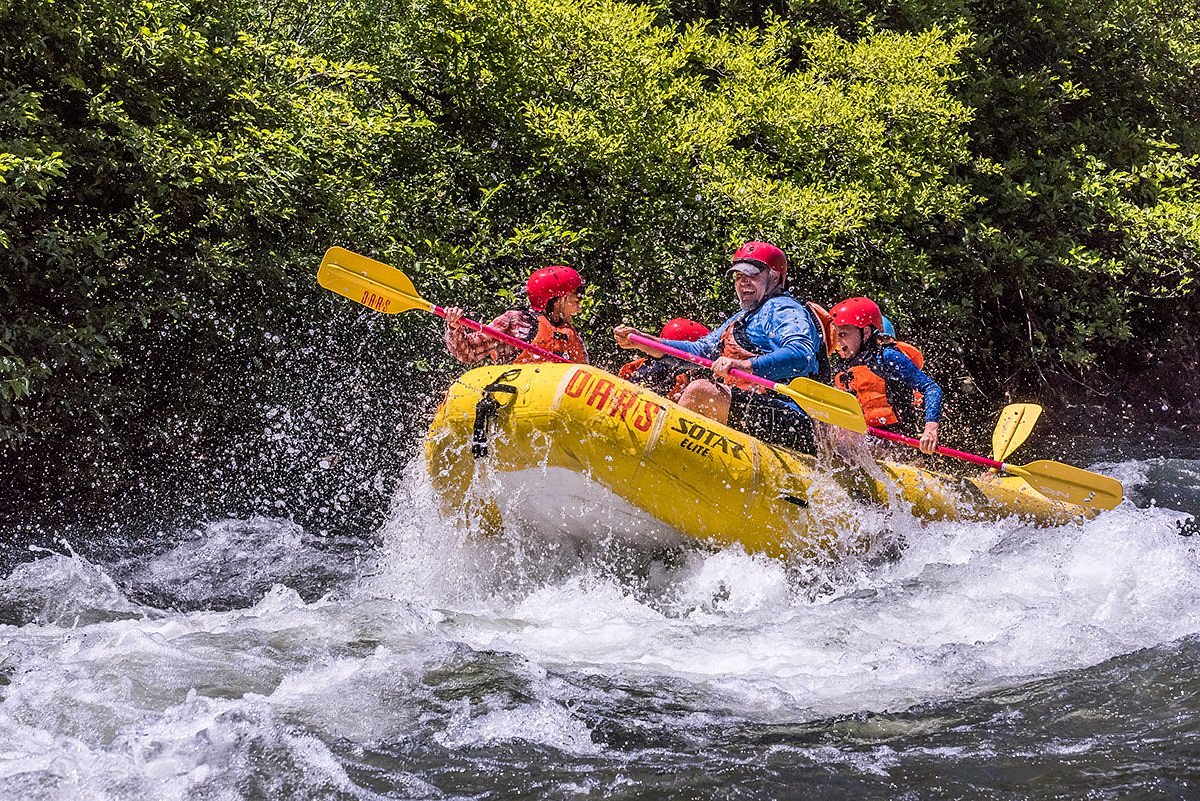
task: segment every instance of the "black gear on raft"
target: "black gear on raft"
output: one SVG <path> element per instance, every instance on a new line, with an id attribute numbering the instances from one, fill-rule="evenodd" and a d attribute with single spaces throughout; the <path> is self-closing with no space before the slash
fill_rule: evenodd
<path id="1" fill-rule="evenodd" d="M 500 392 L 514 395 L 518 392 L 515 387 L 501 382 L 514 379 L 521 373 L 520 369 L 514 369 L 505 372 L 483 389 L 481 400 L 477 402 L 472 440 L 472 454 L 475 459 L 486 458 L 488 454 L 489 431 L 492 423 L 496 420 L 500 405 L 494 394 Z"/>

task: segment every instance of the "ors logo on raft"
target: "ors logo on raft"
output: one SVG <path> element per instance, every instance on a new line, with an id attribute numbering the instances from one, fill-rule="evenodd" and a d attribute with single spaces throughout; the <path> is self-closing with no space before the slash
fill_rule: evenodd
<path id="1" fill-rule="evenodd" d="M 625 388 L 618 388 L 615 382 L 607 378 L 602 378 L 589 371 L 580 369 L 575 372 L 564 391 L 565 395 L 572 398 L 583 399 L 586 404 L 602 411 L 607 409 L 610 416 L 619 418 L 627 424 L 642 432 L 649 432 L 657 416 L 665 407 L 635 392 Z"/>

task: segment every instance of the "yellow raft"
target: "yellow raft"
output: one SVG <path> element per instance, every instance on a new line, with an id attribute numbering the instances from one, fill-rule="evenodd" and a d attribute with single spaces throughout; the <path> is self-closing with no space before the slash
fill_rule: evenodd
<path id="1" fill-rule="evenodd" d="M 735 545 L 774 556 L 830 554 L 845 547 L 841 535 L 864 504 L 901 509 L 920 519 L 982 519 L 1016 516 L 1047 526 L 1088 518 L 1095 512 L 1046 498 L 1020 478 L 985 475 L 966 479 L 932 472 L 909 464 L 879 461 L 877 470 L 833 469 L 812 457 L 768 444 L 688 410 L 652 392 L 592 366 L 570 364 L 490 365 L 469 371 L 455 382 L 434 416 L 424 454 L 434 488 L 446 515 L 467 514 L 493 528 L 521 521 L 584 538 L 606 529 L 649 542 L 667 544 L 692 538 L 718 547 Z"/>

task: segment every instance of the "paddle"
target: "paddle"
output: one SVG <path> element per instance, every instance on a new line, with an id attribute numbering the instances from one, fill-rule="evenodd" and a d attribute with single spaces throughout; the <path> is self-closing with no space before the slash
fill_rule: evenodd
<path id="1" fill-rule="evenodd" d="M 940 454 L 978 464 L 1024 478 L 1034 489 L 1047 497 L 1078 505 L 1106 509 L 1113 509 L 1121 502 L 1123 495 L 1122 485 L 1115 479 L 1061 463 L 1047 460 L 1040 460 L 1024 465 L 1013 465 L 978 455 L 939 446 L 935 450 Z M 877 437 L 919 448 L 919 440 L 870 426 L 869 433 Z"/>
<path id="2" fill-rule="evenodd" d="M 1008 404 L 1003 410 L 993 433 L 992 442 L 993 446 L 992 459 L 1002 461 L 1023 444 L 1028 437 L 1042 411 L 1042 407 L 1036 404 L 1026 403 Z"/>
<path id="3" fill-rule="evenodd" d="M 729 372 L 734 377 L 754 383 L 779 393 L 793 400 L 813 418 L 829 424 L 866 434 L 867 426 L 858 401 L 854 396 L 810 379 L 798 378 L 786 385 L 735 369 Z M 629 340 L 691 363 L 711 369 L 713 362 L 707 359 L 667 345 L 639 334 L 630 334 Z"/>
<path id="4" fill-rule="evenodd" d="M 399 269 L 337 246 L 327 249 L 316 275 L 321 286 L 381 313 L 392 314 L 415 309 L 424 310 L 443 318 L 447 316 L 444 309 L 421 297 L 408 277 Z M 458 322 L 491 338 L 539 356 L 548 361 L 565 362 L 571 361 L 556 353 L 538 347 L 491 327 L 467 318 L 460 318 Z"/>

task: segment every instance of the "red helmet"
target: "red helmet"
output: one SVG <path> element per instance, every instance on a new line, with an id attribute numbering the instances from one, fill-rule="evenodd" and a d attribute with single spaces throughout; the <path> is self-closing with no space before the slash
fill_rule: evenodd
<path id="1" fill-rule="evenodd" d="M 675 318 L 666 323 L 663 327 L 660 335 L 662 339 L 689 341 L 695 341 L 708 334 L 710 330 L 701 324 L 686 318 Z"/>
<path id="2" fill-rule="evenodd" d="M 781 286 L 786 283 L 788 268 L 786 256 L 781 249 L 769 243 L 758 241 L 750 241 L 742 245 L 734 254 L 731 259 L 731 264 L 736 265 L 740 262 L 746 262 L 763 269 L 769 269 L 777 275 Z"/>
<path id="3" fill-rule="evenodd" d="M 872 326 L 877 330 L 882 330 L 883 326 L 882 314 L 877 304 L 869 298 L 863 297 L 855 297 L 843 301 L 834 306 L 831 311 L 833 325 L 849 325 L 861 328 Z"/>
<path id="4" fill-rule="evenodd" d="M 584 282 L 574 268 L 561 265 L 554 265 L 541 268 L 533 272 L 527 280 L 526 290 L 532 310 L 543 313 L 551 299 L 564 296 L 580 290 Z"/>

